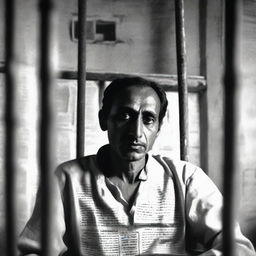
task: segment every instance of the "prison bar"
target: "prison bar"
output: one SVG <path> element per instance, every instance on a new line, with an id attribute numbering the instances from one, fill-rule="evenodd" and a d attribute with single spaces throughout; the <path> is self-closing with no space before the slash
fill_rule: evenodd
<path id="1" fill-rule="evenodd" d="M 186 55 L 185 28 L 184 5 L 184 0 L 175 0 L 175 10 L 176 32 L 176 45 L 177 65 L 178 85 L 179 107 L 179 113 L 180 135 L 180 156 L 181 160 L 188 161 L 188 99 L 187 76 L 187 70 Z"/>
<path id="2" fill-rule="evenodd" d="M 16 125 L 15 102 L 14 98 L 15 98 L 15 52 L 14 44 L 15 44 L 14 36 L 15 32 L 15 17 L 14 12 L 15 0 L 5 0 L 5 48 L 6 70 L 6 82 L 5 91 L 6 95 L 5 102 L 5 134 L 6 132 L 5 141 L 5 191 L 6 195 L 5 200 L 6 214 L 5 212 L 6 221 L 5 225 L 6 233 L 6 245 L 7 255 L 12 256 L 18 255 L 17 254 L 16 244 L 17 240 L 16 227 L 17 222 L 16 215 L 16 201 L 17 203 L 15 192 L 16 177 L 15 154 L 15 129 Z"/>
<path id="3" fill-rule="evenodd" d="M 77 157 L 80 157 L 84 156 L 85 133 L 85 113 L 86 97 L 85 92 L 86 94 L 86 12 L 87 0 L 78 0 L 78 67 L 77 90 L 77 144 L 76 142 L 77 150 Z"/>
<path id="4" fill-rule="evenodd" d="M 39 0 L 40 22 L 40 96 L 40 153 L 40 180 L 42 216 L 41 223 L 41 235 L 42 251 L 40 255 L 47 256 L 54 256 L 53 247 L 52 229 L 53 225 L 53 214 L 54 216 L 53 207 L 53 179 L 55 150 L 54 149 L 54 130 L 53 126 L 54 112 L 53 96 L 55 75 L 54 68 L 54 40 L 57 40 L 54 36 L 55 24 L 54 0 Z"/>
<path id="5" fill-rule="evenodd" d="M 238 74 L 239 38 L 240 4 L 240 0 L 227 0 L 225 3 L 225 68 L 224 77 L 225 95 L 224 93 L 225 101 L 225 108 L 224 112 L 225 122 L 225 133 L 224 146 L 225 150 L 224 155 L 224 183 L 223 187 L 224 193 L 223 229 L 223 252 L 224 256 L 232 256 L 236 255 L 234 243 L 234 234 L 235 216 L 236 210 L 235 206 L 236 178 L 237 166 L 235 163 L 236 155 L 236 151 L 237 117 L 237 109 L 238 105 L 237 98 L 238 81 L 239 77 Z"/>

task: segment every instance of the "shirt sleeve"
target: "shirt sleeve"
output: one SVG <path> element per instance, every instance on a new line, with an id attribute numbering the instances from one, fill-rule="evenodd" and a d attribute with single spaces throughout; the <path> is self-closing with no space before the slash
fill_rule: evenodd
<path id="1" fill-rule="evenodd" d="M 186 193 L 185 197 L 186 203 L 186 214 L 188 234 L 188 243 L 194 251 L 202 245 L 204 246 L 204 252 L 198 255 L 207 256 L 219 256 L 223 254 L 221 253 L 222 247 L 222 217 L 223 199 L 221 194 L 217 187 L 211 180 L 200 168 L 196 168 L 192 175 L 186 180 Z M 241 232 L 237 222 L 235 229 L 235 239 L 237 256 L 249 256 L 256 255 L 252 244 Z M 199 244 L 194 243 L 195 236 Z"/>
<path id="2" fill-rule="evenodd" d="M 20 235 L 18 242 L 18 246 L 19 252 L 21 256 L 26 255 L 41 255 L 41 218 L 44 218 L 41 214 L 41 192 L 40 187 L 37 193 L 35 206 L 32 215 L 27 223 L 25 227 Z M 53 194 L 54 206 L 53 212 L 54 212 L 52 224 L 54 228 L 50 229 L 54 232 L 51 236 L 53 240 L 53 249 L 54 255 L 62 255 L 66 251 L 66 247 L 63 241 L 63 237 L 65 232 L 65 227 L 64 214 L 61 195 L 59 188 L 56 181 Z"/>

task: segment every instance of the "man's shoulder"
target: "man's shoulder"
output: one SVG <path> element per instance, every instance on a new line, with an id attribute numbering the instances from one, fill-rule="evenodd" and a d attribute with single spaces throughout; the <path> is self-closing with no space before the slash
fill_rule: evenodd
<path id="1" fill-rule="evenodd" d="M 161 154 L 152 154 L 152 156 L 165 170 L 169 171 L 172 176 L 174 175 L 178 177 L 183 183 L 187 183 L 186 182 L 189 178 L 193 176 L 196 171 L 202 171 L 201 168 L 190 162 L 185 161 L 168 157 Z"/>
<path id="2" fill-rule="evenodd" d="M 69 174 L 83 172 L 90 170 L 95 164 L 96 155 L 90 155 L 86 156 L 79 158 L 72 159 L 64 162 L 59 165 L 56 170 L 56 174 L 69 173 Z"/>

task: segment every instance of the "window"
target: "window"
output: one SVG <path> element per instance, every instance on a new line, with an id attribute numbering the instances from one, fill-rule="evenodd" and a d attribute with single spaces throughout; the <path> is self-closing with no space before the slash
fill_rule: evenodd
<path id="1" fill-rule="evenodd" d="M 116 40 L 116 23 L 115 21 L 95 20 L 87 20 L 86 27 L 86 37 L 88 42 L 94 42 L 92 43 L 101 42 L 115 42 Z M 78 41 L 78 19 L 79 18 L 75 17 L 72 19 L 71 28 L 71 38 L 74 42 Z"/>
<path id="2" fill-rule="evenodd" d="M 115 22 L 109 21 L 96 21 L 96 34 L 97 36 L 101 36 L 103 41 L 114 41 L 116 40 L 115 25 L 116 25 Z"/>

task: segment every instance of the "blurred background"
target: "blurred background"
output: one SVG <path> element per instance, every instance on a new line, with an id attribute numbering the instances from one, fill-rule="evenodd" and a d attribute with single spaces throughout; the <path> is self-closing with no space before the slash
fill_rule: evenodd
<path id="1" fill-rule="evenodd" d="M 176 47 L 174 1 L 166 0 L 87 0 L 87 24 L 86 63 L 87 71 L 98 73 L 132 73 L 141 74 L 176 75 Z M 202 87 L 189 93 L 189 161 L 203 168 L 222 191 L 224 153 L 223 152 L 223 137 L 224 133 L 223 106 L 224 31 L 224 0 L 185 0 L 185 21 L 189 86 Z M 17 177 L 18 233 L 22 230 L 32 211 L 38 184 L 39 171 L 38 162 L 38 149 L 39 91 L 38 70 L 39 48 L 39 19 L 38 2 L 33 0 L 17 0 L 15 18 L 15 53 L 17 70 L 15 80 L 17 86 L 15 98 L 18 116 L 16 143 L 17 148 L 15 156 L 18 168 Z M 241 9 L 240 66 L 240 75 L 238 109 L 238 155 L 236 161 L 239 172 L 239 196 L 237 200 L 238 216 L 243 232 L 256 244 L 256 201 L 254 197 L 256 190 L 256 87 L 256 2 L 252 0 L 243 0 Z M 76 116 L 77 82 L 72 76 L 59 76 L 55 88 L 56 92 L 57 130 L 57 150 L 56 161 L 59 163 L 76 157 Z M 73 0 L 56 1 L 56 11 L 58 23 L 56 39 L 58 59 L 58 71 L 68 73 L 77 70 L 77 1 Z M 0 0 L 0 251 L 4 253 L 4 230 L 5 226 L 4 191 L 5 182 L 4 167 L 4 140 L 5 136 L 4 119 L 5 86 L 4 1 Z M 102 87 L 96 78 L 95 81 L 87 81 L 86 86 L 85 155 L 94 154 L 101 145 L 107 143 L 107 135 L 99 129 L 97 116 L 102 97 Z M 153 150 L 160 151 L 173 158 L 179 158 L 179 129 L 178 96 L 177 92 L 168 92 L 169 106 L 162 131 Z M 177 83 L 174 75 L 172 82 Z"/>

